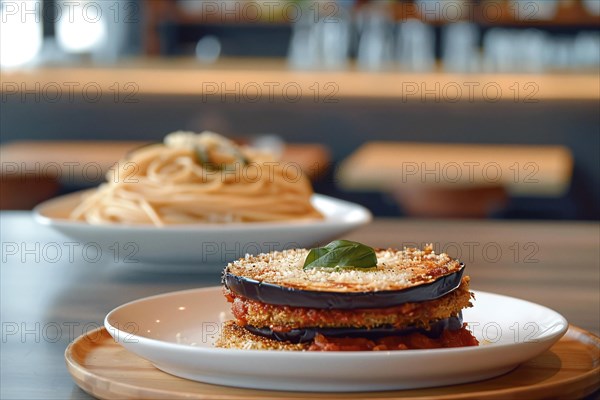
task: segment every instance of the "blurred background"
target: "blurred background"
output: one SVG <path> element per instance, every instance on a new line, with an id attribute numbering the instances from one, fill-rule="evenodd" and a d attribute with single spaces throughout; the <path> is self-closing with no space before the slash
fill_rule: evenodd
<path id="1" fill-rule="evenodd" d="M 361 203 L 376 215 L 441 218 L 600 219 L 600 0 L 351 0 L 325 1 L 291 0 L 188 0 L 0 1 L 0 116 L 1 164 L 0 209 L 28 209 L 47 198 L 99 184 L 110 166 L 129 151 L 175 130 L 216 131 L 239 141 L 277 150 L 285 160 L 297 164 L 311 177 L 316 191 Z"/>

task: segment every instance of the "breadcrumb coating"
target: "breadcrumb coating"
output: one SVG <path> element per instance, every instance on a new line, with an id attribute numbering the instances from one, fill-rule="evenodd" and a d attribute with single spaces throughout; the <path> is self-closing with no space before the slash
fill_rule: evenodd
<path id="1" fill-rule="evenodd" d="M 403 250 L 389 249 L 377 249 L 376 254 L 378 262 L 376 267 L 367 269 L 359 268 L 326 268 L 320 267 L 303 270 L 304 261 L 310 250 L 304 249 L 295 249 L 261 254 L 254 256 L 250 255 L 228 264 L 224 272 L 262 282 L 274 284 L 294 289 L 335 292 L 360 292 L 394 290 L 401 290 L 420 285 L 430 283 L 441 277 L 459 271 L 464 265 L 444 253 L 436 254 L 431 245 L 423 249 L 407 248 Z"/>

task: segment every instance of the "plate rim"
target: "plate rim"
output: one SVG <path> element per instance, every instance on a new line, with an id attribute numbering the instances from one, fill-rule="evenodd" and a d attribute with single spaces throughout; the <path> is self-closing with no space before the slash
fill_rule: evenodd
<path id="1" fill-rule="evenodd" d="M 143 342 L 147 345 L 167 347 L 171 351 L 189 351 L 235 357 L 242 354 L 255 355 L 262 355 L 268 357 L 289 357 L 292 353 L 296 356 L 308 358 L 317 358 L 322 357 L 322 352 L 294 351 L 270 351 L 250 349 L 230 349 L 211 347 L 202 347 L 170 342 L 138 335 L 118 329 L 109 323 L 109 317 L 118 311 L 137 303 L 141 303 L 163 297 L 169 297 L 189 294 L 195 292 L 202 292 L 222 290 L 222 286 L 211 286 L 207 287 L 197 288 L 162 293 L 138 299 L 125 303 L 111 310 L 104 318 L 103 325 L 114 339 L 113 332 L 117 333 L 118 337 L 127 337 L 139 340 L 135 344 Z M 450 354 L 458 352 L 477 352 L 494 351 L 499 348 L 509 347 L 514 348 L 528 346 L 532 342 L 519 342 L 515 343 L 493 343 L 484 345 L 452 348 L 430 349 L 411 349 L 407 354 L 416 355 L 427 354 L 431 355 L 440 354 Z M 511 296 L 490 292 L 475 290 L 470 290 L 477 296 L 482 294 L 521 301 L 533 306 L 540 307 L 558 317 L 560 321 L 561 329 L 543 338 L 541 342 L 550 342 L 554 343 L 567 333 L 570 325 L 564 316 L 551 308 L 534 302 Z M 377 352 L 353 351 L 334 351 L 328 352 L 326 357 L 337 358 L 377 358 L 383 355 L 390 356 L 406 357 L 407 351 L 399 351 L 390 350 Z"/>
<path id="2" fill-rule="evenodd" d="M 33 208 L 32 213 L 35 221 L 42 225 L 54 228 L 85 229 L 91 228 L 108 232 L 113 230 L 128 231 L 126 230 L 149 232 L 212 232 L 216 230 L 225 232 L 229 231 L 250 230 L 295 229 L 299 227 L 322 227 L 334 225 L 357 226 L 370 223 L 373 219 L 371 211 L 363 205 L 334 197 L 317 193 L 311 194 L 311 202 L 318 201 L 327 201 L 347 206 L 360 213 L 355 221 L 334 220 L 327 217 L 321 220 L 292 220 L 272 222 L 254 222 L 221 224 L 213 223 L 181 224 L 174 224 L 158 227 L 153 225 L 117 224 L 105 224 L 93 225 L 83 221 L 76 221 L 48 216 L 43 214 L 44 209 L 57 203 L 68 201 L 87 192 L 91 192 L 96 189 L 85 189 L 52 198 L 40 203 Z"/>

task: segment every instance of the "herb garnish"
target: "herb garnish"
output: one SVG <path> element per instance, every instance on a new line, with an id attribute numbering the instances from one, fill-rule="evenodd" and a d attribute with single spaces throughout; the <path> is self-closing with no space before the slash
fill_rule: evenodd
<path id="1" fill-rule="evenodd" d="M 329 268 L 342 267 L 371 268 L 377 266 L 377 258 L 374 249 L 361 243 L 345 240 L 335 240 L 325 246 L 311 249 L 304 262 L 303 269 L 319 267 L 331 267 Z"/>

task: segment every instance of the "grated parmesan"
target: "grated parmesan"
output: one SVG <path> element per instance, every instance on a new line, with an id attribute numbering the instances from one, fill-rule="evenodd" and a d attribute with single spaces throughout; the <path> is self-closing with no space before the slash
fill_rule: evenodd
<path id="1" fill-rule="evenodd" d="M 361 268 L 314 268 L 303 270 L 303 263 L 310 250 L 304 249 L 295 249 L 261 254 L 254 256 L 250 255 L 228 264 L 225 272 L 263 282 L 297 289 L 340 292 L 398 290 L 431 282 L 442 276 L 458 271 L 462 268 L 462 264 L 458 261 L 451 258 L 446 253 L 436 254 L 430 245 L 423 249 L 407 248 L 401 251 L 394 249 L 377 249 L 376 253 L 378 262 L 376 267 L 367 269 Z"/>

